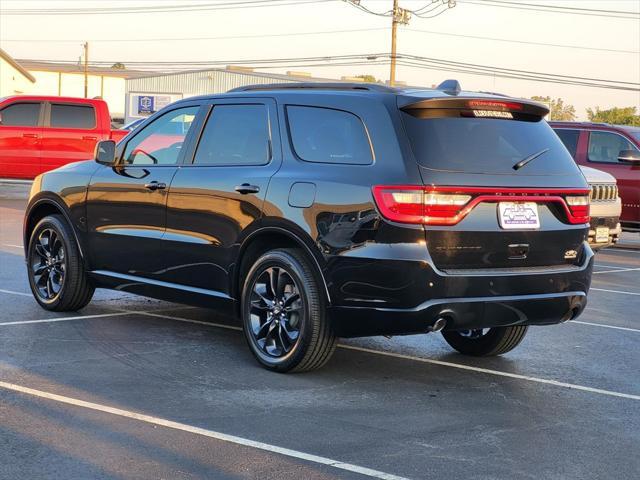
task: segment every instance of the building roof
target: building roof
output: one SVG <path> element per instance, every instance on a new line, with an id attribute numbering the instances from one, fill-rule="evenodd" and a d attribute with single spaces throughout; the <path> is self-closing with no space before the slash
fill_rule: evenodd
<path id="1" fill-rule="evenodd" d="M 36 79 L 19 63 L 10 56 L 7 52 L 0 48 L 0 58 L 4 59 L 8 63 L 22 74 L 26 78 L 33 83 L 35 83 Z"/>
<path id="2" fill-rule="evenodd" d="M 38 60 L 20 59 L 18 61 L 27 71 L 41 71 L 84 74 L 84 67 L 78 63 L 73 63 L 51 62 Z M 108 67 L 101 67 L 89 66 L 88 73 L 92 75 L 107 76 L 123 78 L 132 78 L 146 75 L 148 72 L 136 70 L 121 69 Z"/>

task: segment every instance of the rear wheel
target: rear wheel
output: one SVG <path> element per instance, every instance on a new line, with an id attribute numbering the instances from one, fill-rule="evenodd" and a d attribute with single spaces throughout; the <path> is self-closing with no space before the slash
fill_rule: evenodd
<path id="1" fill-rule="evenodd" d="M 527 332 L 529 326 L 510 326 L 506 327 L 501 327 L 482 329 L 451 331 L 443 331 L 442 334 L 447 343 L 460 353 L 473 356 L 494 356 L 506 353 L 518 346 Z"/>
<path id="2" fill-rule="evenodd" d="M 43 308 L 53 311 L 76 311 L 87 305 L 93 296 L 94 288 L 88 280 L 76 241 L 71 229 L 62 216 L 58 215 L 52 215 L 44 218 L 38 222 L 31 235 L 28 246 L 27 261 L 29 284 L 35 299 Z"/>
<path id="3" fill-rule="evenodd" d="M 323 366 L 335 351 L 336 339 L 325 313 L 325 299 L 311 264 L 303 253 L 296 249 L 278 249 L 266 253 L 256 260 L 246 276 L 242 297 L 242 313 L 244 332 L 251 351 L 259 362 L 268 369 L 280 372 L 313 370 Z"/>

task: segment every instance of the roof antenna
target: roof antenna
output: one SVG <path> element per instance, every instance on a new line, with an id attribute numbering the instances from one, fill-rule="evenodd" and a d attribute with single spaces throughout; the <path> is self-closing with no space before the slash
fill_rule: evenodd
<path id="1" fill-rule="evenodd" d="M 435 89 L 440 90 L 447 94 L 452 95 L 457 95 L 461 92 L 461 88 L 460 84 L 457 80 L 453 79 L 448 79 L 440 83 Z"/>

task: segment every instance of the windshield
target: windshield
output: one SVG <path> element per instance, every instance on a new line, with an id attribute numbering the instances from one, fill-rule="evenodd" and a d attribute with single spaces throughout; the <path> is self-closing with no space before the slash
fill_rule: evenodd
<path id="1" fill-rule="evenodd" d="M 403 113 L 404 122 L 417 162 L 430 169 L 471 173 L 534 175 L 563 175 L 577 172 L 572 158 L 554 131 L 543 121 L 524 121 L 482 118 L 459 118 L 453 117 L 431 118 L 419 118 L 407 113 Z M 532 155 L 548 149 L 545 153 L 516 171 L 512 166 Z"/>

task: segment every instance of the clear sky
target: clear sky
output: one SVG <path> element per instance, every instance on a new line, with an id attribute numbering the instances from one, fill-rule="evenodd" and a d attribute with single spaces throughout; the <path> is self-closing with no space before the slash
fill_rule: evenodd
<path id="1" fill-rule="evenodd" d="M 228 3 L 232 0 L 144 0 L 74 1 L 0 0 L 0 47 L 16 58 L 59 60 L 77 60 L 81 52 L 80 40 L 90 41 L 90 59 L 128 63 L 134 61 L 208 61 L 307 57 L 390 52 L 390 18 L 369 14 L 338 0 L 304 4 L 291 0 L 287 6 L 190 12 L 61 16 L 55 15 L 19 16 L 3 14 L 2 10 L 36 8 L 76 8 Z M 493 7 L 476 0 L 458 0 L 457 5 L 434 18 L 412 18 L 409 25 L 398 27 L 398 53 L 463 62 L 558 74 L 617 80 L 640 83 L 640 20 Z M 586 107 L 640 106 L 640 92 L 621 91 L 471 75 L 399 66 L 397 78 L 410 84 L 431 86 L 446 78 L 458 78 L 464 89 L 496 91 L 516 96 L 548 95 L 561 98 L 575 106 L 579 118 L 584 119 Z M 270 71 L 303 70 L 318 76 L 337 78 L 344 75 L 371 74 L 383 80 L 388 79 L 389 67 L 378 65 L 279 68 Z M 521 0 L 523 4 L 541 4 L 624 11 L 640 11 L 640 0 Z M 360 0 L 363 5 L 377 12 L 389 11 L 393 0 Z M 459 37 L 450 34 L 583 47 L 572 48 Z M 432 0 L 399 0 L 401 8 L 418 9 Z M 243 37 L 171 41 L 165 39 L 209 37 Z M 283 35 L 327 31 L 341 32 L 306 35 Z"/>

